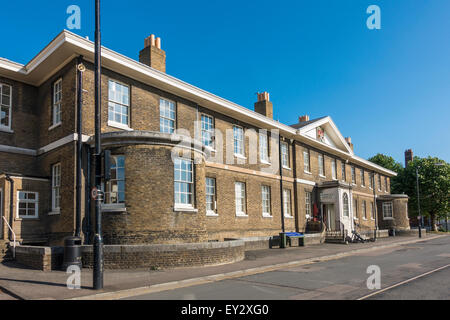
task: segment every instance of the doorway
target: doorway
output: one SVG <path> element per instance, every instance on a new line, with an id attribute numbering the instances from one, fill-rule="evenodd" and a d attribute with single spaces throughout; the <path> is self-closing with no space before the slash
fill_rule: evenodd
<path id="1" fill-rule="evenodd" d="M 327 227 L 328 230 L 330 231 L 334 231 L 339 230 L 337 221 L 336 220 L 336 214 L 334 204 L 324 204 L 324 211 L 326 215 Z"/>

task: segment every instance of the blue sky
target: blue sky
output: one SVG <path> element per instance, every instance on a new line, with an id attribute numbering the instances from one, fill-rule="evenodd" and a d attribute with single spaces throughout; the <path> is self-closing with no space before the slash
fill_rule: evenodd
<path id="1" fill-rule="evenodd" d="M 269 91 L 274 105 L 274 118 L 286 124 L 296 123 L 299 115 L 309 114 L 311 118 L 330 115 L 344 136 L 351 136 L 357 155 L 367 158 L 380 152 L 390 155 L 403 163 L 403 151 L 411 147 L 417 156 L 436 156 L 450 162 L 450 0 L 398 0 L 392 1 L 366 0 L 224 1 L 129 1 L 102 0 L 102 41 L 103 45 L 137 60 L 145 37 L 153 33 L 162 38 L 162 46 L 167 54 L 167 73 L 249 108 L 253 108 L 257 91 Z M 66 26 L 66 8 L 72 4 L 80 5 L 82 18 L 81 29 L 72 32 L 94 39 L 94 1 L 77 0 L 59 1 L 30 1 L 25 5 L 20 1 L 3 2 L 0 18 L 4 27 L 0 56 L 25 64 Z M 381 9 L 381 30 L 370 30 L 366 27 L 367 7 L 376 3 Z"/>

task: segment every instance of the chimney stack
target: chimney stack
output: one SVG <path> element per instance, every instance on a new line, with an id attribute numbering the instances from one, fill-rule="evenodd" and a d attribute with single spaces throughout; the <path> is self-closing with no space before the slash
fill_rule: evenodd
<path id="1" fill-rule="evenodd" d="M 310 119 L 309 115 L 302 115 L 304 116 L 299 116 L 299 123 L 306 122 L 310 120 Z"/>
<path id="2" fill-rule="evenodd" d="M 352 142 L 351 141 L 351 137 L 346 137 L 345 140 L 350 147 L 353 152 L 354 150 L 354 146 Z"/>
<path id="3" fill-rule="evenodd" d="M 139 60 L 140 62 L 149 66 L 162 72 L 166 72 L 166 56 L 165 52 L 161 48 L 161 38 L 157 37 L 157 38 L 152 34 L 144 40 L 144 49 L 141 50 L 139 54 Z"/>
<path id="4" fill-rule="evenodd" d="M 269 93 L 267 92 L 263 92 L 261 93 L 257 93 L 257 101 L 254 105 L 254 111 L 272 119 L 273 119 L 273 105 L 269 98 Z"/>
<path id="5" fill-rule="evenodd" d="M 413 160 L 413 153 L 412 149 L 409 149 L 405 151 L 405 168 L 406 168 L 409 162 Z"/>

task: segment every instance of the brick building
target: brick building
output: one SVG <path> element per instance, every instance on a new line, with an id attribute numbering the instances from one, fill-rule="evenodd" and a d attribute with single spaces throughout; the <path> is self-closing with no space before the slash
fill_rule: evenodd
<path id="1" fill-rule="evenodd" d="M 259 93 L 252 111 L 165 74 L 165 56 L 160 39 L 153 36 L 147 38 L 138 62 L 106 48 L 102 49 L 102 146 L 112 153 L 111 180 L 104 182 L 105 199 L 102 208 L 104 238 L 106 244 L 163 243 L 198 242 L 276 235 L 282 230 L 304 232 L 316 221 L 323 221 L 328 230 L 373 230 L 377 228 L 408 228 L 407 196 L 390 195 L 390 179 L 395 173 L 355 155 L 350 138 L 344 138 L 330 117 L 312 119 L 301 115 L 297 124 L 289 126 L 273 120 L 273 106 L 268 93 Z M 0 58 L 0 100 L 1 108 L 0 141 L 0 239 L 11 238 L 10 225 L 19 242 L 33 244 L 60 244 L 64 237 L 73 234 L 76 227 L 77 153 L 77 139 L 82 141 L 81 218 L 82 235 L 87 243 L 92 236 L 93 212 L 90 197 L 94 171 L 90 159 L 94 130 L 94 43 L 67 31 L 63 31 L 26 65 Z M 77 117 L 77 91 L 82 95 L 81 117 Z M 83 124 L 80 138 L 77 132 L 78 120 Z"/>

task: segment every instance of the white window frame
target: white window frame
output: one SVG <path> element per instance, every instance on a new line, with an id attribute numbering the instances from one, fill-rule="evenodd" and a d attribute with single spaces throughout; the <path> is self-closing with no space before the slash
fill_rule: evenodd
<path id="1" fill-rule="evenodd" d="M 344 192 L 342 197 L 343 205 L 343 216 L 348 218 L 350 216 L 349 203 L 349 195 L 345 192 Z"/>
<path id="2" fill-rule="evenodd" d="M 52 166 L 52 212 L 57 213 L 59 213 L 60 209 L 61 193 L 60 194 L 61 188 L 61 163 L 57 163 L 53 165 Z M 58 205 L 56 205 L 56 202 L 58 202 Z M 58 199 L 58 201 L 55 200 Z"/>
<path id="3" fill-rule="evenodd" d="M 268 164 L 269 162 L 269 156 L 268 137 L 267 132 L 263 133 L 264 132 L 260 132 L 259 134 L 259 138 L 260 158 L 260 162 Z"/>
<path id="4" fill-rule="evenodd" d="M 271 208 L 271 187 L 266 185 L 262 185 L 261 187 L 261 191 L 262 211 L 262 216 L 265 217 L 272 217 Z"/>
<path id="5" fill-rule="evenodd" d="M 284 188 L 283 191 L 283 205 L 284 217 L 289 218 L 293 218 L 292 212 L 292 208 L 291 201 L 292 203 L 291 191 L 290 189 Z"/>
<path id="6" fill-rule="evenodd" d="M 344 161 L 341 161 L 341 181 L 344 181 L 345 183 L 346 179 L 346 165 Z"/>
<path id="7" fill-rule="evenodd" d="M 359 220 L 358 209 L 358 199 L 354 199 L 353 208 L 353 212 L 354 218 L 355 220 Z"/>
<path id="8" fill-rule="evenodd" d="M 324 177 L 325 177 L 324 159 L 324 155 L 320 153 L 318 155 L 318 164 L 319 172 L 319 176 Z"/>
<path id="9" fill-rule="evenodd" d="M 287 142 L 281 142 L 281 151 L 282 167 L 286 169 L 290 169 L 289 152 L 289 146 Z"/>
<path id="10" fill-rule="evenodd" d="M 311 173 L 310 168 L 310 154 L 309 150 L 304 150 L 303 153 L 303 160 L 304 172 L 309 174 Z"/>
<path id="11" fill-rule="evenodd" d="M 305 191 L 305 216 L 306 218 L 310 218 L 311 216 L 311 204 L 312 192 L 308 191 Z"/>
<path id="12" fill-rule="evenodd" d="M 235 204 L 236 216 L 247 216 L 246 209 L 246 182 L 236 181 L 235 184 Z"/>
<path id="13" fill-rule="evenodd" d="M 11 132 L 12 114 L 12 100 L 13 96 L 12 91 L 13 89 L 11 85 L 0 83 L 0 113 L 2 108 L 8 108 L 8 126 L 0 124 L 0 130 L 3 131 Z M 8 87 L 9 89 L 9 105 L 3 103 L 3 87 Z"/>
<path id="14" fill-rule="evenodd" d="M 373 202 L 370 202 L 371 206 L 371 220 L 375 220 L 375 206 Z"/>
<path id="15" fill-rule="evenodd" d="M 369 189 L 373 190 L 374 184 L 375 183 L 374 174 L 369 172 Z"/>
<path id="16" fill-rule="evenodd" d="M 363 220 L 367 220 L 367 209 L 366 200 L 363 200 L 362 203 L 362 216 Z"/>
<path id="17" fill-rule="evenodd" d="M 381 189 L 381 175 L 380 174 L 376 175 L 378 176 L 378 191 L 381 191 L 382 187 Z"/>
<path id="18" fill-rule="evenodd" d="M 52 127 L 55 127 L 62 123 L 62 108 L 61 110 L 62 104 L 62 78 L 59 78 L 58 80 L 54 82 L 53 86 L 53 90 L 52 119 Z"/>
<path id="19" fill-rule="evenodd" d="M 202 113 L 200 116 L 201 120 L 201 134 L 202 142 L 204 145 L 209 147 L 213 149 L 215 148 L 214 137 L 214 117 L 210 116 L 206 114 Z"/>
<path id="20" fill-rule="evenodd" d="M 205 186 L 206 190 L 205 190 L 206 210 L 206 214 L 209 216 L 218 216 L 217 211 L 216 189 L 216 178 L 212 177 L 206 177 L 205 182 Z M 208 185 L 208 181 L 212 181 L 212 186 Z M 211 204 L 213 209 L 208 208 L 209 203 Z M 211 197 L 213 201 L 209 202 L 208 200 L 209 197 Z M 212 187 L 212 194 L 210 191 Z"/>
<path id="21" fill-rule="evenodd" d="M 194 165 L 191 159 L 182 158 L 174 158 L 174 205 L 175 209 L 194 209 Z M 181 195 L 185 194 L 188 200 L 190 196 L 190 201 L 182 202 L 177 200 L 177 194 L 179 194 L 181 200 Z M 189 165 L 186 171 L 182 169 L 183 163 L 185 163 Z M 186 191 L 182 191 L 181 188 L 183 185 L 187 185 Z M 187 179 L 182 178 L 184 172 L 186 172 Z M 177 162 L 181 163 L 180 164 L 180 168 L 177 170 Z M 179 169 L 179 177 L 177 180 L 176 173 Z M 177 185 L 180 187 L 178 193 L 176 190 Z"/>
<path id="22" fill-rule="evenodd" d="M 353 166 L 351 166 L 351 172 L 352 184 L 355 185 L 356 185 L 356 168 Z"/>
<path id="23" fill-rule="evenodd" d="M 39 192 L 27 191 L 21 190 L 23 191 L 17 191 L 16 212 L 16 217 L 19 219 L 23 219 L 38 218 L 39 206 Z M 19 214 L 19 209 L 20 203 L 35 203 L 35 214 L 31 216 L 32 215 L 29 215 L 23 216 Z M 35 199 L 20 199 L 20 194 L 22 193 L 31 194 L 35 194 Z"/>
<path id="24" fill-rule="evenodd" d="M 365 187 L 365 176 L 364 169 L 360 169 L 361 186 L 361 187 Z"/>
<path id="25" fill-rule="evenodd" d="M 245 146 L 244 131 L 243 127 L 235 125 L 233 127 L 233 145 L 234 155 L 238 157 L 245 157 Z"/>
<path id="26" fill-rule="evenodd" d="M 175 131 L 176 127 L 177 107 L 175 102 L 171 100 L 163 98 L 160 98 L 159 107 L 160 115 L 159 120 L 160 118 L 160 132 L 172 134 Z M 169 126 L 165 126 L 164 120 L 168 121 Z M 171 117 L 170 113 L 173 113 L 173 118 Z M 163 120 L 163 124 L 161 124 L 161 120 Z M 168 128 L 168 132 L 167 130 L 166 128 Z"/>
<path id="27" fill-rule="evenodd" d="M 124 207 L 126 202 L 125 195 L 126 195 L 125 188 L 126 175 L 125 168 L 126 165 L 125 160 L 125 156 L 123 155 L 111 155 L 111 158 L 113 158 L 115 162 L 115 167 L 111 166 L 111 171 L 116 169 L 116 178 L 110 180 L 106 183 L 106 187 L 104 189 L 105 191 L 104 202 L 101 207 Z M 118 194 L 116 195 L 117 201 L 115 202 L 106 202 L 107 197 L 114 191 L 111 190 L 112 182 L 117 181 L 117 187 L 119 186 L 119 182 L 123 181 L 124 187 L 124 201 L 120 203 L 119 195 L 120 191 L 114 192 Z M 122 169 L 123 168 L 124 172 L 124 174 L 123 179 L 119 179 L 119 178 L 117 173 L 118 169 Z M 117 163 L 118 163 L 118 159 L 119 157 L 123 157 L 124 161 L 124 166 L 120 168 Z"/>
<path id="28" fill-rule="evenodd" d="M 382 205 L 383 216 L 383 220 L 393 220 L 393 203 L 391 202 L 383 202 Z M 390 215 L 387 215 L 387 213 L 389 214 L 390 212 Z"/>
<path id="29" fill-rule="evenodd" d="M 337 159 L 333 158 L 331 160 L 331 170 L 332 178 L 333 180 L 337 180 L 337 165 L 336 160 Z"/>
<path id="30" fill-rule="evenodd" d="M 130 97 L 130 86 L 128 85 L 112 79 L 108 79 L 108 126 L 116 127 L 121 129 L 130 130 Z M 110 88 L 111 83 L 127 88 L 128 92 L 128 102 L 126 103 L 113 99 L 110 94 L 111 89 Z M 115 120 L 116 114 L 120 114 L 121 121 L 119 122 Z M 125 115 L 127 119 L 127 123 L 122 123 L 122 119 Z M 127 111 L 126 116 L 121 110 L 125 107 Z M 115 107 L 120 106 L 120 112 L 116 112 Z M 112 104 L 113 106 L 113 111 L 110 110 Z M 113 114 L 112 120 L 110 115 Z"/>

